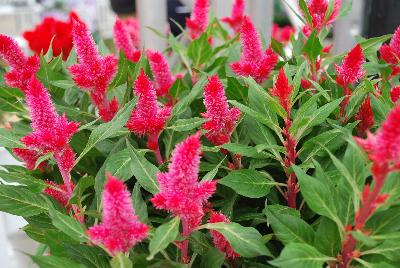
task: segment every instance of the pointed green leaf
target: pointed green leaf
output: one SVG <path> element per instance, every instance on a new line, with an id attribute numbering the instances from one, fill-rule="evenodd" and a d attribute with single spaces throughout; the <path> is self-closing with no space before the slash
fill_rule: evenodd
<path id="1" fill-rule="evenodd" d="M 168 222 L 163 224 L 157 228 L 150 242 L 149 247 L 150 255 L 146 258 L 149 260 L 153 259 L 156 254 L 167 247 L 170 243 L 177 239 L 179 233 L 179 229 L 180 221 L 179 217 L 175 217 L 175 218 Z"/>

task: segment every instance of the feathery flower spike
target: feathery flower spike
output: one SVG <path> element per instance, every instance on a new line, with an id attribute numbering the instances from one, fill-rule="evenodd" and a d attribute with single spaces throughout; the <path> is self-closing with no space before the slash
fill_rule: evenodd
<path id="1" fill-rule="evenodd" d="M 161 53 L 157 51 L 148 50 L 146 52 L 155 81 L 154 85 L 156 89 L 157 96 L 161 97 L 167 95 L 169 90 L 174 82 L 175 82 L 176 78 L 171 75 L 170 69 L 167 61 Z"/>
<path id="2" fill-rule="evenodd" d="M 171 106 L 166 106 L 161 108 L 157 102 L 157 98 L 156 91 L 153 84 L 144 72 L 142 69 L 138 76 L 134 86 L 134 93 L 138 98 L 137 104 L 134 110 L 132 111 L 131 116 L 126 125 L 127 128 L 139 136 L 147 135 L 148 137 L 147 145 L 149 149 L 153 150 L 156 155 L 158 162 L 162 163 L 163 161 L 159 152 L 158 139 L 159 135 L 164 128 L 165 124 L 171 113 Z"/>
<path id="3" fill-rule="evenodd" d="M 256 82 L 260 84 L 265 81 L 272 70 L 275 66 L 278 60 L 278 56 L 271 50 L 273 49 L 268 49 L 263 53 L 261 41 L 256 29 L 248 17 L 246 17 L 243 22 L 240 31 L 240 37 L 243 49 L 240 61 L 235 63 L 231 64 L 231 68 L 235 74 L 243 76 L 250 76 L 254 78 Z"/>
<path id="4" fill-rule="evenodd" d="M 98 109 L 100 117 L 105 121 L 111 121 L 118 109 L 118 103 L 115 97 L 110 102 L 106 96 L 107 87 L 112 80 L 117 70 L 117 59 L 111 55 L 102 57 L 99 53 L 94 41 L 89 32 L 86 25 L 82 22 L 77 20 L 73 20 L 72 34 L 73 38 L 73 43 L 78 57 L 79 63 L 68 68 L 73 77 L 73 79 L 78 86 L 87 90 L 90 94 L 92 100 Z"/>
<path id="5" fill-rule="evenodd" d="M 400 86 L 398 86 L 393 88 L 392 87 L 390 94 L 392 102 L 396 103 L 400 97 Z"/>
<path id="6" fill-rule="evenodd" d="M 209 120 L 201 126 L 208 131 L 205 135 L 214 145 L 218 146 L 229 142 L 231 135 L 240 116 L 240 110 L 236 108 L 229 109 L 228 103 L 225 95 L 224 88 L 217 75 L 215 75 L 211 77 L 210 76 L 208 84 L 204 87 L 204 104 L 206 108 L 207 112 L 201 115 L 205 118 Z"/>
<path id="7" fill-rule="evenodd" d="M 36 56 L 26 57 L 21 49 L 16 42 L 12 38 L 5 35 L 0 34 L 0 57 L 4 59 L 8 63 L 11 68 L 11 70 L 4 74 L 4 78 L 8 86 L 13 87 L 19 88 L 24 92 L 27 90 L 28 84 L 31 79 L 36 73 L 39 69 L 39 58 Z"/>
<path id="8" fill-rule="evenodd" d="M 373 112 L 370 101 L 370 97 L 368 96 L 365 100 L 360 107 L 359 112 L 356 114 L 355 119 L 360 121 L 358 125 L 357 124 L 357 129 L 360 137 L 363 137 L 364 133 L 368 130 L 374 125 L 374 121 Z"/>
<path id="9" fill-rule="evenodd" d="M 292 87 L 290 86 L 283 67 L 281 67 L 279 74 L 274 86 L 271 91 L 272 95 L 276 96 L 278 98 L 281 105 L 289 115 L 290 111 L 290 95 L 292 91 Z"/>
<path id="10" fill-rule="evenodd" d="M 311 24 L 307 25 L 303 28 L 303 32 L 307 35 L 313 30 L 317 30 L 318 32 L 325 26 L 332 24 L 338 16 L 341 4 L 341 0 L 331 0 L 335 2 L 331 14 L 327 14 L 329 4 L 328 0 L 311 0 L 307 2 L 307 7 L 312 19 Z"/>
<path id="11" fill-rule="evenodd" d="M 245 0 L 236 0 L 233 5 L 232 7 L 231 16 L 222 18 L 221 21 L 225 22 L 226 23 L 233 29 L 235 33 L 239 33 L 241 25 L 245 17 Z"/>
<path id="12" fill-rule="evenodd" d="M 337 83 L 343 87 L 346 87 L 354 83 L 360 79 L 364 76 L 366 72 L 362 70 L 362 65 L 365 61 L 362 49 L 360 45 L 358 44 L 345 56 L 342 62 L 341 66 L 335 64 L 335 68 L 337 75 Z"/>
<path id="13" fill-rule="evenodd" d="M 396 30 L 389 44 L 383 44 L 379 50 L 381 59 L 383 60 L 387 63 L 391 65 L 392 72 L 391 77 L 392 77 L 400 73 L 400 42 L 400 25 Z"/>
<path id="14" fill-rule="evenodd" d="M 272 29 L 272 37 L 283 44 L 283 45 L 287 44 L 290 40 L 290 36 L 295 33 L 295 28 L 291 26 L 285 26 L 281 27 L 277 24 L 274 23 Z"/>
<path id="15" fill-rule="evenodd" d="M 211 235 L 213 242 L 213 243 L 217 249 L 226 254 L 226 258 L 231 260 L 235 259 L 240 256 L 239 254 L 234 251 L 230 244 L 225 238 L 222 234 L 217 231 L 213 230 L 210 230 Z M 226 223 L 230 223 L 229 219 L 223 214 L 212 211 L 210 215 L 209 223 L 216 223 L 221 222 Z"/>
<path id="16" fill-rule="evenodd" d="M 193 40 L 198 38 L 206 29 L 208 24 L 209 16 L 209 0 L 195 0 L 190 18 L 186 18 L 186 25 L 189 31 L 190 38 Z"/>
<path id="17" fill-rule="evenodd" d="M 140 41 L 138 32 L 139 30 L 137 20 L 133 19 L 121 20 L 117 17 L 113 28 L 114 34 L 114 39 L 117 49 L 122 50 L 128 59 L 134 62 L 138 62 L 141 55 L 141 51 L 136 48 L 140 45 Z"/>
<path id="18" fill-rule="evenodd" d="M 101 244 L 113 255 L 120 253 L 126 253 L 136 244 L 146 238 L 148 233 L 149 227 L 143 223 L 139 222 L 137 217 L 134 213 L 130 194 L 125 184 L 121 181 L 107 173 L 108 180 L 105 185 L 102 197 L 103 208 L 102 215 L 102 223 L 91 227 L 88 231 L 88 236 L 93 243 L 98 245 Z"/>
<path id="19" fill-rule="evenodd" d="M 174 216 L 178 216 L 182 219 L 183 236 L 189 236 L 193 229 L 200 224 L 204 213 L 203 206 L 216 190 L 216 181 L 198 181 L 201 147 L 199 131 L 197 134 L 190 136 L 185 140 L 176 146 L 172 154 L 171 161 L 168 167 L 169 171 L 165 173 L 160 173 L 156 175 L 160 186 L 160 192 L 155 195 L 151 200 L 156 208 L 170 211 Z M 182 258 L 184 261 L 188 261 L 188 239 L 181 244 Z"/>
<path id="20" fill-rule="evenodd" d="M 69 211 L 71 207 L 68 204 L 70 198 L 67 191 L 67 186 L 64 184 L 57 184 L 51 181 L 46 181 L 44 182 L 50 186 L 43 190 L 43 194 L 44 193 L 52 197 Z M 70 188 L 73 190 L 74 186 L 71 180 L 70 183 Z"/>

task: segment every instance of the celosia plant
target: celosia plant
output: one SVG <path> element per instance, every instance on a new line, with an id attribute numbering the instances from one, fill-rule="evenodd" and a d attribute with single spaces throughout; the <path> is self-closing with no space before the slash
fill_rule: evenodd
<path id="1" fill-rule="evenodd" d="M 0 171 L 0 210 L 26 218 L 25 234 L 41 245 L 31 259 L 40 267 L 290 267 L 399 267 L 400 134 L 399 81 L 399 29 L 392 35 L 368 39 L 358 38 L 354 48 L 340 55 L 331 55 L 331 39 L 326 39 L 334 19 L 344 13 L 339 0 L 299 0 L 304 31 L 275 32 L 275 39 L 262 41 L 265 33 L 258 33 L 252 19 L 244 15 L 245 1 L 233 1 L 231 16 L 222 20 L 213 17 L 209 1 L 196 0 L 187 31 L 178 36 L 166 35 L 160 42 L 167 42 L 167 49 L 161 52 L 140 47 L 136 22 L 117 19 L 114 28 L 114 44 L 95 41 L 82 18 L 73 18 L 71 34 L 73 45 L 68 57 L 57 52 L 46 45 L 29 57 L 10 36 L 0 35 L 1 82 L 0 89 L 0 112 L 13 114 L 17 119 L 0 129 L 0 145 L 19 161 L 21 165 L 4 165 Z M 49 40 L 47 34 L 37 42 Z"/>

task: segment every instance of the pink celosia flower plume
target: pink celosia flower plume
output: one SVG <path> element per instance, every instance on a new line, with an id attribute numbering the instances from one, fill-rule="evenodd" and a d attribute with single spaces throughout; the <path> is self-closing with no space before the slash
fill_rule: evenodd
<path id="1" fill-rule="evenodd" d="M 50 186 L 43 190 L 43 194 L 44 193 L 52 197 L 69 211 L 71 207 L 68 203 L 70 198 L 67 191 L 67 186 L 64 184 L 57 184 L 51 181 L 46 181 L 44 182 Z M 70 180 L 70 188 L 72 189 L 74 188 L 74 184 Z"/>
<path id="2" fill-rule="evenodd" d="M 324 27 L 329 25 L 333 23 L 338 16 L 341 4 L 341 0 L 330 0 L 335 2 L 331 14 L 327 14 L 328 12 L 328 8 L 329 4 L 328 0 L 311 0 L 307 2 L 307 7 L 312 19 L 311 24 L 307 25 L 303 28 L 303 32 L 307 35 L 313 30 L 317 30 L 318 32 Z"/>
<path id="3" fill-rule="evenodd" d="M 400 73 L 400 25 L 396 30 L 389 44 L 383 44 L 380 49 L 379 51 L 380 53 L 380 57 L 386 62 L 391 65 L 392 72 L 391 77 L 392 77 Z"/>
<path id="4" fill-rule="evenodd" d="M 78 57 L 79 63 L 68 68 L 73 77 L 73 79 L 78 86 L 87 90 L 90 94 L 92 100 L 96 107 L 98 108 L 100 117 L 105 121 L 110 121 L 114 116 L 118 109 L 118 102 L 114 97 L 110 102 L 107 98 L 106 94 L 108 85 L 112 80 L 117 70 L 117 59 L 111 55 L 102 57 L 99 53 L 92 37 L 86 26 L 83 22 L 74 19 L 72 29 L 73 43 Z"/>
<path id="5" fill-rule="evenodd" d="M 155 81 L 154 85 L 156 89 L 157 96 L 161 97 L 167 95 L 170 88 L 175 81 L 176 77 L 172 77 L 168 63 L 164 56 L 158 51 L 147 50 L 146 54 L 148 58 L 152 73 Z"/>
<path id="6" fill-rule="evenodd" d="M 222 234 L 217 231 L 213 230 L 210 230 L 211 235 L 213 242 L 213 243 L 217 249 L 226 254 L 226 258 L 231 260 L 235 259 L 240 256 L 239 254 L 234 251 L 230 244 L 225 238 Z M 211 223 L 217 223 L 221 222 L 226 223 L 230 223 L 229 219 L 224 215 L 222 213 L 212 212 L 211 213 L 210 218 L 208 222 Z"/>
<path id="7" fill-rule="evenodd" d="M 206 108 L 207 112 L 201 115 L 205 118 L 209 120 L 201 126 L 208 131 L 205 135 L 214 145 L 221 145 L 229 142 L 231 135 L 240 116 L 240 110 L 236 108 L 229 109 L 229 108 L 225 94 L 224 88 L 217 75 L 215 75 L 211 77 L 210 76 L 208 84 L 204 87 L 204 104 Z"/>
<path id="8" fill-rule="evenodd" d="M 359 112 L 356 114 L 355 119 L 360 121 L 358 125 L 357 124 L 357 129 L 360 137 L 363 137 L 364 133 L 368 130 L 374 125 L 374 121 L 373 112 L 370 101 L 370 97 L 368 96 L 365 100 L 360 107 Z"/>
<path id="9" fill-rule="evenodd" d="M 195 0 L 190 18 L 186 18 L 186 25 L 189 31 L 190 38 L 193 39 L 197 39 L 206 29 L 208 24 L 209 16 L 209 0 Z"/>
<path id="10" fill-rule="evenodd" d="M 270 73 L 276 64 L 278 60 L 278 56 L 271 50 L 273 49 L 268 49 L 264 52 L 262 49 L 261 41 L 256 29 L 248 17 L 246 17 L 243 22 L 240 31 L 240 37 L 242 45 L 242 53 L 240 61 L 235 63 L 231 64 L 231 68 L 235 74 L 243 76 L 250 76 L 254 78 L 258 83 L 261 83 L 267 79 Z"/>
<path id="11" fill-rule="evenodd" d="M 292 87 L 290 86 L 283 67 L 281 67 L 279 74 L 274 86 L 271 91 L 272 95 L 276 96 L 278 98 L 281 105 L 289 115 L 290 112 L 291 105 L 290 102 L 290 96 L 292 91 Z"/>
<path id="12" fill-rule="evenodd" d="M 121 20 L 117 17 L 113 30 L 114 32 L 114 38 L 115 44 L 117 49 L 122 50 L 128 59 L 134 62 L 138 62 L 141 55 L 141 51 L 136 48 L 140 46 L 139 29 L 137 20 L 131 19 Z"/>
<path id="13" fill-rule="evenodd" d="M 18 45 L 16 41 L 9 37 L 4 35 L 0 34 L 0 57 L 4 59 L 10 66 L 11 70 L 4 74 L 4 78 L 7 84 L 11 87 L 15 87 L 20 89 L 25 92 L 27 88 L 29 82 L 39 69 L 39 60 L 37 56 L 26 57 L 22 50 Z"/>
<path id="14" fill-rule="evenodd" d="M 160 192 L 155 195 L 151 200 L 155 207 L 159 209 L 164 209 L 170 211 L 173 215 L 181 217 L 183 230 L 182 236 L 189 236 L 192 230 L 200 224 L 204 213 L 203 206 L 216 190 L 216 181 L 207 181 L 199 182 L 198 178 L 201 148 L 200 137 L 200 133 L 191 136 L 176 146 L 172 154 L 171 161 L 168 167 L 169 171 L 166 173 L 161 173 L 157 175 L 160 188 Z M 181 246 L 183 260 L 187 261 L 188 242 L 186 239 Z"/>
<path id="15" fill-rule="evenodd" d="M 157 98 L 156 91 L 153 84 L 144 72 L 142 69 L 135 82 L 134 89 L 135 96 L 139 97 L 135 108 L 132 112 L 131 116 L 126 125 L 129 130 L 139 136 L 148 135 L 148 148 L 154 150 L 158 149 L 158 137 L 160 133 L 164 128 L 165 124 L 171 113 L 171 107 L 167 106 L 162 109 L 157 102 Z"/>
<path id="16" fill-rule="evenodd" d="M 135 215 L 130 194 L 125 184 L 121 181 L 107 173 L 108 180 L 105 185 L 102 197 L 103 210 L 102 213 L 102 223 L 89 228 L 88 233 L 90 240 L 95 244 L 101 244 L 113 255 L 120 253 L 127 253 L 133 246 L 147 237 L 149 227 L 143 223 L 139 222 L 137 216 Z"/>
<path id="17" fill-rule="evenodd" d="M 232 7 L 231 16 L 222 18 L 221 21 L 225 22 L 226 23 L 233 29 L 235 33 L 239 33 L 241 25 L 245 17 L 245 0 L 235 0 L 235 1 Z"/>
<path id="18" fill-rule="evenodd" d="M 392 102 L 396 103 L 399 100 L 400 96 L 400 86 L 395 86 L 397 87 L 392 88 L 390 92 L 390 94 Z"/>

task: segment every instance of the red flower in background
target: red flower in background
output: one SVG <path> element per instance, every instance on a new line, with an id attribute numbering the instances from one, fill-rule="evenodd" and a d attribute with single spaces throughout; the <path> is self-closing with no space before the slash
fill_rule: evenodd
<path id="1" fill-rule="evenodd" d="M 391 65 L 392 72 L 391 76 L 394 76 L 400 73 L 400 25 L 396 30 L 389 44 L 383 44 L 379 50 L 381 59 L 385 61 L 387 63 Z"/>
<path id="2" fill-rule="evenodd" d="M 328 15 L 328 10 L 329 4 L 328 0 L 311 0 L 307 2 L 307 7 L 309 12 L 311 16 L 311 24 L 305 25 L 303 29 L 303 33 L 307 36 L 314 30 L 320 31 L 325 26 L 332 24 L 338 16 L 341 4 L 341 0 L 330 0 L 335 1 L 332 12 Z"/>
<path id="3" fill-rule="evenodd" d="M 64 184 L 57 184 L 54 182 L 50 181 L 46 181 L 44 182 L 50 186 L 43 190 L 43 194 L 44 193 L 52 197 L 69 211 L 71 207 L 68 204 L 70 197 L 68 194 L 67 190 L 67 186 Z M 70 188 L 73 189 L 75 187 L 72 181 L 70 181 Z"/>
<path id="4" fill-rule="evenodd" d="M 283 67 L 281 67 L 279 74 L 277 78 L 274 86 L 271 91 L 272 95 L 277 97 L 278 98 L 281 105 L 285 110 L 289 115 L 291 106 L 290 103 L 290 96 L 292 91 L 292 87 L 290 86 Z"/>
<path id="5" fill-rule="evenodd" d="M 390 94 L 392 102 L 397 102 L 400 97 L 400 86 L 398 86 L 393 88 L 392 87 Z"/>
<path id="6" fill-rule="evenodd" d="M 167 95 L 170 88 L 175 81 L 177 77 L 173 77 L 170 70 L 167 60 L 165 58 L 160 52 L 151 50 L 147 50 L 146 53 L 149 61 L 150 67 L 154 77 L 154 85 L 156 89 L 157 96 L 161 97 Z"/>
<path id="7" fill-rule="evenodd" d="M 284 44 L 287 44 L 290 40 L 290 36 L 295 33 L 295 31 L 294 27 L 290 26 L 285 26 L 281 27 L 277 24 L 273 24 L 272 33 L 272 37 L 278 41 Z"/>
<path id="8" fill-rule="evenodd" d="M 267 49 L 265 52 L 263 51 L 260 37 L 255 27 L 251 21 L 247 16 L 243 21 L 240 31 L 240 36 L 242 47 L 242 53 L 240 61 L 231 64 L 231 68 L 235 74 L 243 76 L 250 76 L 254 78 L 256 82 L 260 84 L 265 81 L 272 70 L 275 66 L 278 60 L 278 56 L 270 49 Z"/>
<path id="9" fill-rule="evenodd" d="M 205 86 L 204 91 L 204 103 L 207 110 L 202 116 L 209 120 L 201 126 L 208 131 L 205 135 L 214 145 L 221 145 L 229 142 L 231 135 L 240 116 L 240 110 L 236 108 L 229 109 L 228 103 L 225 95 L 224 88 L 217 75 L 216 75 L 209 78 L 209 83 Z"/>
<path id="10" fill-rule="evenodd" d="M 146 224 L 139 222 L 137 217 L 134 213 L 131 196 L 125 184 L 121 181 L 107 173 L 108 180 L 105 185 L 102 197 L 103 208 L 102 215 L 102 223 L 91 227 L 88 231 L 88 234 L 91 241 L 96 244 L 102 244 L 113 256 L 120 252 L 125 253 L 129 251 L 135 244 L 146 238 L 149 228 Z"/>
<path id="11" fill-rule="evenodd" d="M 358 125 L 357 124 L 357 129 L 360 137 L 363 137 L 364 133 L 368 130 L 374 125 L 374 121 L 373 112 L 370 101 L 370 97 L 368 96 L 362 104 L 359 109 L 359 112 L 356 114 L 355 119 L 360 121 Z"/>
<path id="12" fill-rule="evenodd" d="M 236 253 L 233 249 L 230 244 L 220 232 L 214 230 L 210 230 L 211 235 L 213 242 L 213 243 L 217 249 L 226 254 L 226 258 L 228 259 L 232 259 L 232 260 L 238 257 L 240 257 L 240 255 Z M 211 223 L 217 223 L 221 222 L 226 223 L 230 223 L 229 219 L 224 215 L 221 213 L 211 212 L 210 218 L 208 222 Z"/>
<path id="13" fill-rule="evenodd" d="M 127 19 L 121 20 L 117 17 L 113 28 L 115 45 L 118 50 L 122 50 L 128 59 L 134 62 L 138 62 L 141 55 L 141 50 L 137 49 L 140 45 L 139 28 L 138 21 L 135 19 Z"/>
<path id="14" fill-rule="evenodd" d="M 221 21 L 225 22 L 226 23 L 233 29 L 236 34 L 240 31 L 240 28 L 245 17 L 245 0 L 236 0 L 232 7 L 231 16 L 222 18 Z"/>
<path id="15" fill-rule="evenodd" d="M 73 12 L 69 13 L 69 18 L 68 22 L 61 21 L 56 19 L 52 17 L 48 17 L 44 18 L 42 22 L 36 26 L 33 30 L 24 32 L 23 36 L 28 42 L 30 49 L 37 54 L 41 53 L 46 54 L 52 41 L 52 46 L 53 56 L 56 57 L 62 53 L 63 60 L 67 59 L 72 48 L 73 47 L 71 30 L 72 32 L 72 19 L 79 20 L 79 18 L 77 14 Z"/>
<path id="16" fill-rule="evenodd" d="M 186 18 L 186 25 L 189 31 L 190 38 L 193 39 L 197 39 L 206 29 L 208 24 L 209 16 L 209 6 L 210 8 L 209 0 L 195 0 L 190 18 Z"/>

